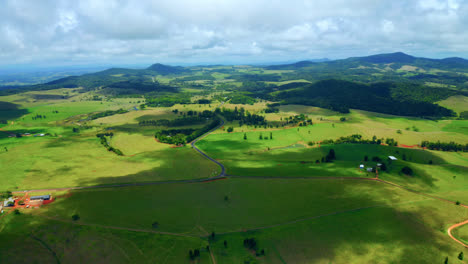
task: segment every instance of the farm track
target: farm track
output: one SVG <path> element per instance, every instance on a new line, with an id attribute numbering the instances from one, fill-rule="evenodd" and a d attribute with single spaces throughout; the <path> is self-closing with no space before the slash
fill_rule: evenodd
<path id="1" fill-rule="evenodd" d="M 447 199 L 417 191 L 407 187 L 377 178 L 351 177 L 337 177 L 331 176 L 305 177 L 264 176 L 250 176 L 228 175 L 226 173 L 225 166 L 220 162 L 209 156 L 197 147 L 196 143 L 210 134 L 214 131 L 222 127 L 225 123 L 221 117 L 221 124 L 194 140 L 190 144 L 196 151 L 209 160 L 215 163 L 221 168 L 221 172 L 217 176 L 205 178 L 186 180 L 162 181 L 153 182 L 131 183 L 89 186 L 61 188 L 41 189 L 18 191 L 12 192 L 14 193 L 48 191 L 62 191 L 87 189 L 112 188 L 158 185 L 166 184 L 189 183 L 202 183 L 231 178 L 269 179 L 274 179 L 293 180 L 297 179 L 308 180 L 337 180 L 374 181 L 393 186 L 418 195 L 452 204 L 458 204 L 455 202 Z M 284 223 L 250 229 L 246 231 L 260 230 L 295 223 L 327 216 L 356 211 L 383 206 L 368 206 L 370 207 L 365 207 L 348 210 L 295 220 Z M 126 228 L 91 224 L 75 223 L 82 225 L 95 226 L 112 229 L 163 234 L 180 236 L 197 237 L 182 234 L 162 232 L 147 230 Z M 451 226 L 447 231 L 448 235 L 456 242 L 468 248 L 468 246 L 454 237 L 451 233 L 452 230 L 463 225 L 468 224 L 468 220 Z M 468 205 L 459 204 L 461 207 L 468 208 Z M 69 222 L 68 221 L 51 218 L 58 221 Z M 229 233 L 242 232 L 240 231 L 234 231 Z M 215 264 L 214 256 L 212 254 L 212 258 Z M 219 107 L 225 103 L 223 102 Z"/>
<path id="2" fill-rule="evenodd" d="M 106 229 L 110 229 L 128 231 L 138 232 L 145 233 L 149 233 L 167 235 L 183 237 L 198 238 L 200 237 L 198 236 L 194 236 L 181 233 L 177 233 L 167 232 L 149 230 L 145 229 L 129 228 L 124 227 L 110 226 L 95 224 L 86 223 L 70 221 L 53 217 L 48 216 L 38 215 L 40 217 L 45 218 L 51 220 L 78 225 L 82 226 L 97 227 Z"/>

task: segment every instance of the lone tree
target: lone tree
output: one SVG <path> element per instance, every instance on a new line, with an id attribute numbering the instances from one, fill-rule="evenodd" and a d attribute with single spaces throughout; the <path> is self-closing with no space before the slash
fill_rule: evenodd
<path id="1" fill-rule="evenodd" d="M 413 176 L 413 171 L 410 167 L 406 166 L 402 168 L 401 171 L 403 174 L 411 176 L 412 174 Z"/>
<path id="2" fill-rule="evenodd" d="M 246 140 L 247 140 L 247 136 L 245 132 L 244 135 L 243 139 Z"/>
<path id="3" fill-rule="evenodd" d="M 463 252 L 460 252 L 458 256 L 459 261 L 460 260 L 463 260 L 464 256 Z"/>
<path id="4" fill-rule="evenodd" d="M 211 239 L 214 239 L 215 237 L 215 232 L 212 232 L 211 235 Z"/>
<path id="5" fill-rule="evenodd" d="M 72 216 L 72 220 L 75 221 L 79 220 L 80 218 L 81 217 L 77 214 L 75 214 Z"/>
<path id="6" fill-rule="evenodd" d="M 444 263 L 444 264 L 448 264 L 448 257 L 446 257 Z"/>
<path id="7" fill-rule="evenodd" d="M 386 171 L 387 169 L 387 167 L 385 163 L 382 163 L 380 167 L 380 168 L 382 171 Z"/>
<path id="8" fill-rule="evenodd" d="M 260 140 L 264 139 L 263 138 L 262 134 L 260 134 L 259 137 Z"/>
<path id="9" fill-rule="evenodd" d="M 273 139 L 272 132 L 270 132 L 270 139 Z"/>
<path id="10" fill-rule="evenodd" d="M 330 149 L 328 154 L 327 155 L 325 159 L 326 162 L 331 162 L 336 159 L 335 153 L 334 149 Z"/>
<path id="11" fill-rule="evenodd" d="M 228 127 L 227 130 L 228 134 L 229 133 L 233 132 L 234 128 L 232 127 Z"/>
<path id="12" fill-rule="evenodd" d="M 157 222 L 153 222 L 152 225 L 153 228 L 158 228 L 159 227 L 159 223 L 156 221 Z"/>
<path id="13" fill-rule="evenodd" d="M 224 240 L 224 247 L 227 248 L 227 242 L 228 241 Z"/>

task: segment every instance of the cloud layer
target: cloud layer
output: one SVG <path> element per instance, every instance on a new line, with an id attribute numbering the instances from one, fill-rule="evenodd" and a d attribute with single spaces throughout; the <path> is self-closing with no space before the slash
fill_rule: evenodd
<path id="1" fill-rule="evenodd" d="M 138 63 L 164 62 L 169 63 L 249 63 L 296 60 L 312 58 L 339 58 L 387 52 L 401 51 L 420 56 L 436 57 L 453 56 L 468 57 L 468 5 L 467 0 L 429 0 L 411 1 L 397 0 L 389 1 L 361 0 L 357 1 L 337 0 L 318 1 L 310 0 L 248 0 L 224 1 L 216 0 L 178 0 L 136 1 L 114 0 L 98 1 L 92 0 L 70 1 L 53 0 L 29 1 L 3 0 L 0 9 L 0 65 L 27 64 L 45 65 L 49 64 Z"/>

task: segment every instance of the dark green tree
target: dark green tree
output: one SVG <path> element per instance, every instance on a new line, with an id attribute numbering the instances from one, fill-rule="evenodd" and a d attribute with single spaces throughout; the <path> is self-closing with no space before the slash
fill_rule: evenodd
<path id="1" fill-rule="evenodd" d="M 270 139 L 273 139 L 272 132 L 270 132 Z"/>
<path id="2" fill-rule="evenodd" d="M 459 261 L 460 260 L 463 260 L 464 256 L 463 252 L 460 252 L 458 256 Z"/>
<path id="3" fill-rule="evenodd" d="M 72 220 L 75 221 L 79 220 L 80 218 L 81 217 L 77 214 L 73 214 L 75 215 L 72 215 Z"/>
<path id="4" fill-rule="evenodd" d="M 247 140 L 247 136 L 245 132 L 244 135 L 243 139 L 246 140 Z"/>
<path id="5" fill-rule="evenodd" d="M 403 173 L 407 175 L 413 175 L 413 171 L 410 167 L 406 166 L 402 168 L 401 171 Z"/>

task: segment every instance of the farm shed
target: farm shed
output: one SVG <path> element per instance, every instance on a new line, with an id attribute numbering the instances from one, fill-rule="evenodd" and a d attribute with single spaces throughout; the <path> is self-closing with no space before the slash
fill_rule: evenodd
<path id="1" fill-rule="evenodd" d="M 389 156 L 387 157 L 391 160 L 397 160 L 397 158 L 393 156 Z"/>
<path id="2" fill-rule="evenodd" d="M 32 196 L 31 195 L 30 200 L 50 200 L 50 195 L 42 195 L 38 196 Z"/>

